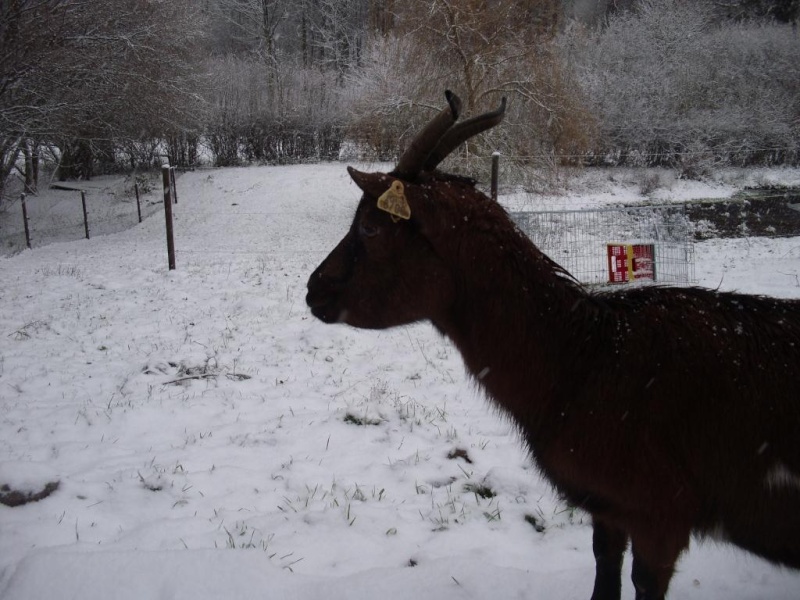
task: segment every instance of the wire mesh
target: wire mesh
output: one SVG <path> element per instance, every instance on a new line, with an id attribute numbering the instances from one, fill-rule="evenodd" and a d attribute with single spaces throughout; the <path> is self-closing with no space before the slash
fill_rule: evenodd
<path id="1" fill-rule="evenodd" d="M 79 191 L 50 191 L 40 196 L 30 195 L 26 200 L 32 247 L 39 247 L 54 243 L 72 241 L 85 238 L 85 228 Z M 88 223 L 91 237 L 121 232 L 136 226 L 139 222 L 135 199 L 131 197 L 91 191 L 86 194 L 88 209 Z M 0 256 L 14 255 L 26 247 L 23 218 L 20 200 L 16 198 L 4 205 L 0 217 Z M 149 197 L 141 201 L 141 216 L 145 219 L 163 210 L 163 203 Z"/>
<path id="2" fill-rule="evenodd" d="M 650 282 L 688 285 L 695 281 L 694 266 L 694 253 L 690 221 L 683 205 L 666 206 L 627 207 L 568 211 L 515 212 L 510 215 L 519 228 L 533 241 L 536 246 L 584 284 L 609 284 L 609 245 L 626 245 L 646 244 L 653 245 L 656 277 Z"/>

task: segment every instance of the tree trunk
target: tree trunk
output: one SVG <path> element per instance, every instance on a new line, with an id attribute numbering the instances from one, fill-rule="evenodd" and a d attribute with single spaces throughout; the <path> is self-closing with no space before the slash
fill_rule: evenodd
<path id="1" fill-rule="evenodd" d="M 21 148 L 24 158 L 24 167 L 25 194 L 36 194 L 38 183 L 38 163 L 39 155 L 36 143 L 32 140 L 26 139 L 21 144 Z"/>

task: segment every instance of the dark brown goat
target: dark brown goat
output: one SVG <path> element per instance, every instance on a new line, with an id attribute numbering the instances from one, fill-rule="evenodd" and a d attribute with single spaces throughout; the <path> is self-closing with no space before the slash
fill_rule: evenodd
<path id="1" fill-rule="evenodd" d="M 364 193 L 348 234 L 309 278 L 307 301 L 313 314 L 324 322 L 381 329 L 427 319 L 459 349 L 470 373 L 519 427 L 540 470 L 568 500 L 592 514 L 596 573 L 592 600 L 620 599 L 622 557 L 630 541 L 633 554 L 632 578 L 638 600 L 664 599 L 677 560 L 693 534 L 726 540 L 780 565 L 800 567 L 800 302 L 693 288 L 649 287 L 597 293 L 582 288 L 522 235 L 499 205 L 474 189 L 473 182 L 434 171 L 438 163 L 466 138 L 498 123 L 503 109 L 457 125 L 458 99 L 448 94 L 449 106 L 423 130 L 391 174 L 349 172 Z"/>

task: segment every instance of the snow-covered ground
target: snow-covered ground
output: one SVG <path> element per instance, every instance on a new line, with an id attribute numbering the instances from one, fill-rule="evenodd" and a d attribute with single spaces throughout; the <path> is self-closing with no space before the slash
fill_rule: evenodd
<path id="1" fill-rule="evenodd" d="M 35 492 L 56 481 L 60 486 L 46 499 L 13 508 L 0 505 L 0 598 L 7 600 L 189 598 L 406 599 L 507 598 L 588 599 L 594 572 L 587 516 L 562 503 L 529 463 L 514 430 L 495 413 L 466 377 L 458 354 L 426 324 L 378 333 L 325 325 L 311 318 L 304 303 L 306 277 L 346 231 L 359 195 L 342 165 L 330 165 L 212 170 L 182 175 L 176 212 L 177 271 L 168 272 L 162 215 L 119 234 L 41 247 L 0 261 L 0 487 Z M 712 240 L 698 244 L 696 273 L 701 285 L 800 298 L 800 238 Z M 800 574 L 775 568 L 731 547 L 707 543 L 693 544 L 672 584 L 672 597 L 737 600 L 800 598 Z M 660 189 L 671 197 L 730 195 L 738 186 L 721 181 L 705 187 L 676 182 Z M 636 184 L 605 180 L 600 192 L 616 202 L 628 201 Z M 584 188 L 561 198 L 569 206 L 594 205 L 596 196 Z M 513 198 L 509 205 L 555 203 L 558 199 Z M 796 182 L 797 170 L 759 176 Z M 625 595 L 632 595 L 626 563 Z"/>

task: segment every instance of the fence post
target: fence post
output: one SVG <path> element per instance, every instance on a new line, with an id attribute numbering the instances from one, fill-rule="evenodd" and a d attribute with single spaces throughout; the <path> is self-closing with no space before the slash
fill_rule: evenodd
<path id="1" fill-rule="evenodd" d="M 86 200 L 85 191 L 81 189 L 81 197 L 83 214 L 85 233 L 85 238 L 90 239 L 87 208 L 86 204 Z"/>
<path id="2" fill-rule="evenodd" d="M 169 270 L 175 270 L 175 254 L 173 234 L 173 228 L 171 188 L 170 166 L 165 164 L 162 168 L 162 178 L 165 216 L 166 224 L 167 245 L 168 255 L 168 262 Z"/>
<path id="3" fill-rule="evenodd" d="M 171 167 L 170 172 L 170 178 L 172 189 L 173 201 L 176 205 L 178 202 L 176 183 L 175 176 L 175 171 L 176 167 Z"/>
<path id="4" fill-rule="evenodd" d="M 142 221 L 141 208 L 138 182 L 135 182 L 134 188 L 136 199 L 138 218 L 139 223 L 143 222 Z"/>
<path id="5" fill-rule="evenodd" d="M 21 204 L 24 223 L 24 229 L 26 241 L 27 248 L 31 250 L 31 242 L 29 226 L 26 204 L 26 194 L 22 192 L 21 197 Z"/>
<path id="6" fill-rule="evenodd" d="M 496 151 L 492 155 L 491 180 L 491 199 L 496 202 L 498 198 L 498 189 L 499 167 L 499 163 L 500 153 Z"/>

